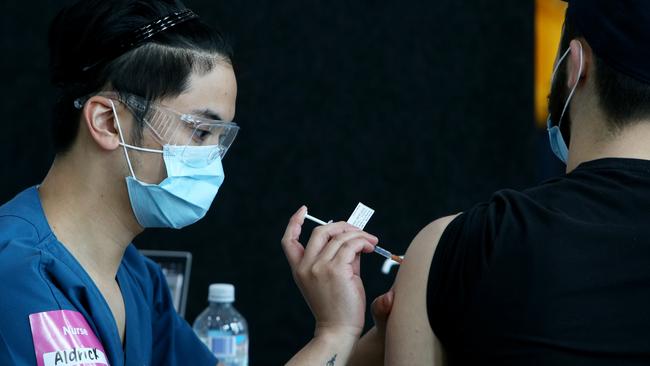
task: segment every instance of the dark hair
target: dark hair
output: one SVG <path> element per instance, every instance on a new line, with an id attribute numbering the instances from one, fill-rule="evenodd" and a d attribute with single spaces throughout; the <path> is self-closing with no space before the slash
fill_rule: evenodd
<path id="1" fill-rule="evenodd" d="M 55 153 L 64 153 L 69 150 L 77 136 L 79 128 L 80 112 L 73 104 L 76 99 L 110 88 L 116 92 L 134 94 L 152 100 L 180 95 L 188 86 L 188 79 L 193 72 L 206 73 L 212 69 L 215 62 L 222 61 L 232 63 L 232 50 L 223 36 L 198 19 L 191 19 L 154 35 L 145 43 L 122 54 L 115 54 L 121 44 L 140 28 L 168 15 L 186 9 L 182 2 L 175 0 L 81 0 L 63 10 L 54 18 L 49 31 L 50 69 L 51 83 L 58 88 L 59 96 L 53 110 L 53 136 Z"/>
<path id="2" fill-rule="evenodd" d="M 631 124 L 650 117 L 650 85 L 640 81 L 613 68 L 595 54 L 595 75 L 596 89 L 599 103 L 608 120 L 609 126 L 614 132 L 618 131 Z M 565 21 L 564 33 L 561 41 L 560 52 L 565 52 L 572 40 L 583 36 L 577 26 L 568 17 Z"/>

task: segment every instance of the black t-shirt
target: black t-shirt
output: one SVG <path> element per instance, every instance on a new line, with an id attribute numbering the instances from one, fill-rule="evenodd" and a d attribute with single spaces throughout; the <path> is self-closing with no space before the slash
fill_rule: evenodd
<path id="1" fill-rule="evenodd" d="M 450 223 L 441 238 L 432 261 L 427 294 L 430 325 L 448 353 L 450 365 L 650 365 L 650 161 L 608 158 L 584 163 L 569 174 L 522 192 L 506 190 L 495 193 L 489 202 L 478 205 L 462 214 Z"/>

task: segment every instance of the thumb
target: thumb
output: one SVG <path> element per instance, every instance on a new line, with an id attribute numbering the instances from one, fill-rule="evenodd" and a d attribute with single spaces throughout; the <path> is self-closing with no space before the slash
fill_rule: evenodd
<path id="1" fill-rule="evenodd" d="M 392 288 L 384 294 L 379 296 L 372 302 L 371 306 L 371 310 L 372 314 L 375 324 L 380 332 L 385 332 L 387 319 L 392 309 L 394 296 L 394 292 Z"/>

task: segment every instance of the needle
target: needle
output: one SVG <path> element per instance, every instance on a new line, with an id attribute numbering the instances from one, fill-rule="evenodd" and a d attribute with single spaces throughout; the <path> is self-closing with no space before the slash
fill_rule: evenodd
<path id="1" fill-rule="evenodd" d="M 403 262 L 403 259 L 399 256 L 393 254 L 377 245 L 377 246 L 374 247 L 374 252 L 388 259 L 390 259 L 400 264 Z M 321 225 L 327 225 L 328 223 L 321 220 L 308 214 L 305 214 L 305 218 Z"/>

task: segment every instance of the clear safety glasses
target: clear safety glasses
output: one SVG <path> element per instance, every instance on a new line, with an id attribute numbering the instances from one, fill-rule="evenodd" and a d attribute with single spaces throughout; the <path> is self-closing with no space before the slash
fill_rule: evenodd
<path id="1" fill-rule="evenodd" d="M 182 113 L 132 94 L 102 93 L 98 95 L 116 100 L 124 104 L 138 120 L 151 130 L 153 137 L 162 145 L 171 145 L 185 148 L 172 150 L 182 152 L 184 161 L 190 165 L 199 167 L 211 164 L 217 158 L 223 159 L 238 133 L 239 128 L 236 123 L 205 118 L 190 114 Z M 82 108 L 88 98 L 75 100 L 75 106 Z M 211 150 L 207 155 L 206 150 Z"/>

